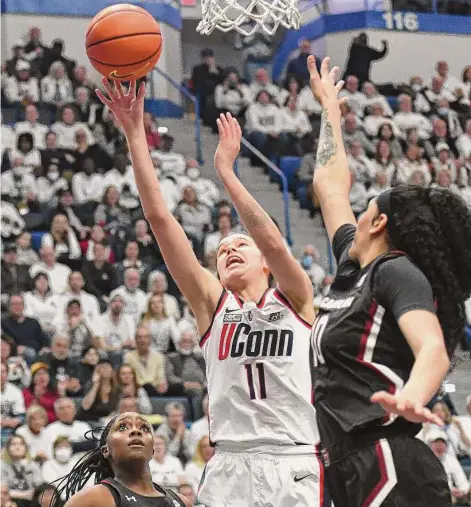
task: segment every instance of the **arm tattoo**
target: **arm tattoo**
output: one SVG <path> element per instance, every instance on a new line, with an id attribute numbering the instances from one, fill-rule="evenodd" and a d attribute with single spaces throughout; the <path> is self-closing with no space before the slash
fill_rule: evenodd
<path id="1" fill-rule="evenodd" d="M 250 203 L 243 207 L 241 217 L 242 221 L 246 222 L 247 226 L 251 226 L 257 228 L 263 228 L 267 225 L 268 221 L 268 217 L 264 211 L 260 209 L 258 203 Z"/>
<path id="2" fill-rule="evenodd" d="M 337 153 L 337 144 L 334 137 L 333 128 L 328 117 L 328 113 L 325 109 L 322 114 L 321 125 L 321 129 L 316 160 L 316 166 L 320 167 L 328 165 L 331 160 Z"/>

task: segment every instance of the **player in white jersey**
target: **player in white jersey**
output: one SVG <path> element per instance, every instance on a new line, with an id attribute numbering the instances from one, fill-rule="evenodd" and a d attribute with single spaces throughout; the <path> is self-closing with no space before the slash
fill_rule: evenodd
<path id="1" fill-rule="evenodd" d="M 308 507 L 321 505 L 323 497 L 323 470 L 314 450 L 318 440 L 314 409 L 311 404 L 310 345 L 310 327 L 314 320 L 313 291 L 309 277 L 288 250 L 275 224 L 252 197 L 233 172 L 233 165 L 240 149 L 241 131 L 237 121 L 228 114 L 218 120 L 220 140 L 214 161 L 217 172 L 249 233 L 231 236 L 222 241 L 217 251 L 217 268 L 219 279 L 200 265 L 183 230 L 166 206 L 148 150 L 143 123 L 144 83 L 136 94 L 136 83 L 132 82 L 127 93 L 117 81 L 113 88 L 105 78 L 103 84 L 110 98 L 97 91 L 98 96 L 112 111 L 124 130 L 130 150 L 135 177 L 145 215 L 149 221 L 169 271 L 191 307 L 196 318 L 207 367 L 210 425 L 210 438 L 216 446 L 216 453 L 207 465 L 199 491 L 199 502 L 210 507 Z M 277 291 L 269 289 L 269 279 L 272 274 L 277 282 Z"/>

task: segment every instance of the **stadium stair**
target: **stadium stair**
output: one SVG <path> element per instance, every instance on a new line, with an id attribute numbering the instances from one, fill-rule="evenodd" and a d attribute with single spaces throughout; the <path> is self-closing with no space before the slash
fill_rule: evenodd
<path id="1" fill-rule="evenodd" d="M 278 183 L 270 180 L 270 175 L 265 175 L 260 167 L 252 167 L 248 158 L 239 157 L 238 166 L 241 179 L 266 212 L 275 218 L 284 232 L 284 211 L 282 197 Z M 302 209 L 299 202 L 290 194 L 289 198 L 290 204 L 291 231 L 293 242 L 293 254 L 298 256 L 304 245 L 311 243 L 318 248 L 321 257 L 320 262 L 324 268 L 328 270 L 327 241 L 319 215 L 311 219 L 308 210 Z M 158 120 L 161 126 L 168 127 L 175 139 L 174 151 L 182 153 L 186 158 L 194 158 L 195 151 L 194 130 L 194 123 L 188 118 L 179 119 L 163 118 Z M 201 131 L 203 150 L 204 165 L 200 168 L 203 177 L 213 180 L 222 191 L 224 196 L 224 190 L 217 178 L 213 165 L 213 158 L 218 142 L 218 136 L 213 134 L 209 128 L 203 127 Z M 292 160 L 288 165 L 291 174 L 293 166 Z"/>

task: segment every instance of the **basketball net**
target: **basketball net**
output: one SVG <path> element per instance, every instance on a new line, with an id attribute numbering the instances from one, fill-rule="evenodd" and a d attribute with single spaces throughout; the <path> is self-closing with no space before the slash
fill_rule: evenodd
<path id="1" fill-rule="evenodd" d="M 234 30 L 245 36 L 249 36 L 259 29 L 272 36 L 280 25 L 288 29 L 299 29 L 300 17 L 298 6 L 298 0 L 201 0 L 202 14 L 202 19 L 198 25 L 197 31 L 204 35 L 208 35 L 217 29 L 223 32 Z"/>

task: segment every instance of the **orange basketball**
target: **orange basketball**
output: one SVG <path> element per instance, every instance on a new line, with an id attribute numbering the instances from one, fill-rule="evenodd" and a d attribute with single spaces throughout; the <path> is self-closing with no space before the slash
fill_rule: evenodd
<path id="1" fill-rule="evenodd" d="M 104 9 L 95 16 L 90 23 L 86 35 L 86 51 L 91 63 L 97 71 L 107 78 L 125 81 L 137 79 L 144 76 L 151 71 L 159 60 L 162 50 L 162 38 L 159 23 L 145 10 L 137 6 L 128 4 L 117 4 Z"/>

